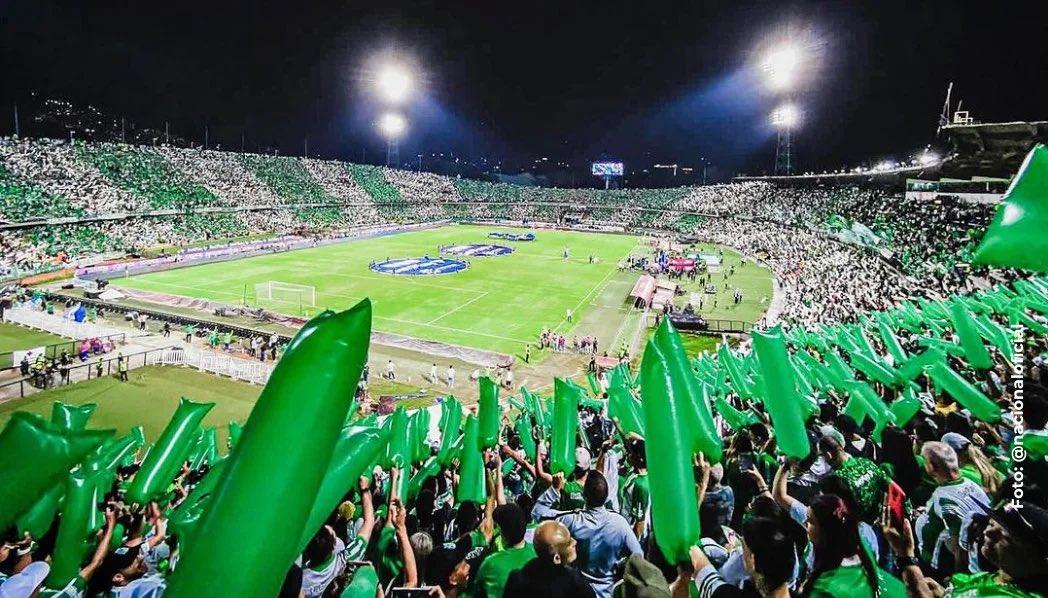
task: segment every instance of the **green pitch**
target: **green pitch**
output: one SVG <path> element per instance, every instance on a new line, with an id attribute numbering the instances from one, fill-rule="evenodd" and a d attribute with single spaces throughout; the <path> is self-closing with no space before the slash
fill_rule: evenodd
<path id="1" fill-rule="evenodd" d="M 543 326 L 576 334 L 595 334 L 608 344 L 628 311 L 627 295 L 638 273 L 617 271 L 617 263 L 631 253 L 650 253 L 635 236 L 539 230 L 533 242 L 512 242 L 486 238 L 491 227 L 454 225 L 283 253 L 111 280 L 112 285 L 214 300 L 234 304 L 260 305 L 282 313 L 308 315 L 324 308 L 343 309 L 368 296 L 375 305 L 375 329 L 409 336 L 519 355 L 524 343 L 535 342 Z M 390 258 L 436 256 L 439 245 L 489 243 L 513 246 L 514 254 L 494 257 L 466 257 L 470 267 L 461 273 L 436 276 L 397 276 L 370 271 L 369 263 Z M 313 286 L 316 290 L 316 309 L 305 307 L 295 300 L 255 301 L 255 284 L 269 281 Z M 758 303 L 759 291 L 753 290 L 747 310 L 740 306 L 722 317 L 752 320 L 767 307 Z M 574 312 L 573 322 L 565 321 L 568 308 Z M 770 273 L 764 270 L 767 288 L 770 296 Z M 562 259 L 567 246 L 570 259 Z"/>

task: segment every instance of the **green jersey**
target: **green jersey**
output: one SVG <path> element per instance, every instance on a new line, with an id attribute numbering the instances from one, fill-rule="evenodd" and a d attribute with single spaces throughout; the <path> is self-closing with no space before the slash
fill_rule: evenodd
<path id="1" fill-rule="evenodd" d="M 889 481 L 885 473 L 873 461 L 860 457 L 851 457 L 833 472 L 844 480 L 852 490 L 857 505 L 860 511 L 860 519 L 867 522 L 876 521 L 880 515 L 881 508 Z"/>
<path id="2" fill-rule="evenodd" d="M 814 582 L 810 596 L 814 598 L 875 598 L 865 571 L 861 565 L 839 566 L 838 568 L 824 573 Z M 878 569 L 878 596 L 886 598 L 906 598 L 906 587 L 901 581 L 882 569 Z"/>
<path id="3" fill-rule="evenodd" d="M 984 572 L 972 575 L 956 574 L 951 578 L 951 590 L 949 594 L 952 598 L 1046 598 L 1043 594 L 1025 591 L 1018 588 L 1013 585 L 1000 583 L 993 573 Z"/>
<path id="4" fill-rule="evenodd" d="M 509 548 L 492 554 L 486 557 L 478 570 L 476 581 L 476 592 L 472 595 L 476 598 L 499 598 L 503 596 L 505 585 L 511 573 L 521 568 L 528 562 L 537 557 L 532 544 L 525 544 L 522 548 Z"/>
<path id="5" fill-rule="evenodd" d="M 585 507 L 585 502 L 582 492 L 582 485 L 574 480 L 566 481 L 560 495 L 560 499 L 557 508 L 562 511 L 569 511 L 577 509 L 581 509 Z"/>
<path id="6" fill-rule="evenodd" d="M 649 481 L 647 473 L 641 474 L 635 474 L 628 475 L 620 490 L 620 502 L 621 514 L 632 524 L 642 519 L 647 520 L 651 502 Z"/>

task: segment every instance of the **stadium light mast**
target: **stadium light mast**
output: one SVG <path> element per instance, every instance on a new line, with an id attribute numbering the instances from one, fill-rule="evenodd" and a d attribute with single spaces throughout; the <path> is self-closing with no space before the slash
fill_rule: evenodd
<path id="1" fill-rule="evenodd" d="M 406 119 L 398 113 L 393 112 L 389 112 L 382 115 L 378 122 L 378 127 L 380 131 L 387 139 L 387 157 L 386 166 L 389 167 L 394 164 L 399 164 L 399 140 L 406 129 L 407 125 Z"/>
<path id="2" fill-rule="evenodd" d="M 793 171 L 792 132 L 799 120 L 799 111 L 792 101 L 791 94 L 797 86 L 804 56 L 800 46 L 791 42 L 786 42 L 769 50 L 760 65 L 765 73 L 767 87 L 783 102 L 771 113 L 771 123 L 777 132 L 777 142 L 775 164 L 775 175 L 790 175 Z"/>
<path id="3" fill-rule="evenodd" d="M 799 111 L 794 104 L 788 102 L 781 105 L 771 113 L 771 124 L 777 131 L 777 143 L 775 167 L 775 175 L 791 175 L 793 170 L 792 149 L 792 131 L 799 122 Z"/>

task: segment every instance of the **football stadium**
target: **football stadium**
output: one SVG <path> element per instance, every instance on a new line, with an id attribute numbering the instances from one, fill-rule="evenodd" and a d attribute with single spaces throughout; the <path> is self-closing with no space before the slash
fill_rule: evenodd
<path id="1" fill-rule="evenodd" d="M 212 6 L 207 25 L 176 7 L 76 7 L 15 2 L 0 30 L 13 66 L 10 121 L 0 135 L 0 598 L 189 597 L 832 597 L 1048 597 L 1048 138 L 1043 81 L 1005 92 L 1001 76 L 1037 68 L 1048 55 L 1020 14 L 989 11 L 978 22 L 1011 31 L 983 51 L 957 41 L 938 17 L 920 16 L 889 37 L 870 23 L 899 16 L 888 9 L 803 3 L 765 29 L 751 7 L 675 9 L 694 32 L 625 5 L 620 15 L 565 12 L 539 48 L 494 22 L 543 28 L 542 15 L 423 5 L 264 7 Z M 884 113 L 885 94 L 898 94 L 890 70 L 913 95 Z M 607 93 L 612 72 L 649 83 Z M 867 80 L 859 68 L 877 51 L 883 67 Z M 623 46 L 598 58 L 610 32 Z M 55 48 L 24 43 L 45 35 Z"/>

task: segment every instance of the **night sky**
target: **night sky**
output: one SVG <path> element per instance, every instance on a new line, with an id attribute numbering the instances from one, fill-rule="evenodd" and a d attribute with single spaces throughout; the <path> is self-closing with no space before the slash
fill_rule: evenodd
<path id="1" fill-rule="evenodd" d="M 313 156 L 359 160 L 364 149 L 373 163 L 384 146 L 373 125 L 381 110 L 366 80 L 378 57 L 396 54 L 415 65 L 425 85 L 404 110 L 411 124 L 400 153 L 451 152 L 473 159 L 485 156 L 517 167 L 539 157 L 582 163 L 602 157 L 622 159 L 634 168 L 660 161 L 694 165 L 702 155 L 726 173 L 770 170 L 775 140 L 767 116 L 778 100 L 766 91 L 754 66 L 761 47 L 788 33 L 804 41 L 810 67 L 794 98 L 804 115 L 795 140 L 799 170 L 819 170 L 912 153 L 932 141 L 948 81 L 955 81 L 955 95 L 980 121 L 1048 119 L 1048 28 L 1044 1 L 979 3 L 875 1 L 865 2 L 503 2 L 213 1 L 135 2 L 4 0 L 0 39 L 5 66 L 0 98 L 9 107 L 32 92 L 95 106 L 144 126 L 170 127 L 188 138 L 201 138 L 207 123 L 212 143 L 238 149 L 245 130 L 248 150 L 274 145 L 284 154 L 301 154 L 304 136 Z M 3 108 L 0 133 L 12 133 L 11 108 Z"/>

